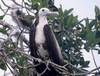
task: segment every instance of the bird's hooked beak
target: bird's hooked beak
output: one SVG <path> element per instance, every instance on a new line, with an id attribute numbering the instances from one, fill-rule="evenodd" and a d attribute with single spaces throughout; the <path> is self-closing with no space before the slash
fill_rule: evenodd
<path id="1" fill-rule="evenodd" d="M 60 14 L 57 12 L 53 12 L 49 11 L 47 14 L 47 15 L 54 16 L 58 16 Z"/>

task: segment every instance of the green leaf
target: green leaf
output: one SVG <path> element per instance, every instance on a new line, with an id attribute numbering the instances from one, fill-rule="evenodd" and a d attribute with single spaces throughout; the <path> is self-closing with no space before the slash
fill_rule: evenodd
<path id="1" fill-rule="evenodd" d="M 97 30 L 96 33 L 95 37 L 98 38 L 100 38 L 100 31 Z"/>
<path id="2" fill-rule="evenodd" d="M 70 27 L 72 26 L 73 17 L 72 13 L 68 18 L 67 22 L 67 26 Z"/>
<path id="3" fill-rule="evenodd" d="M 4 34 L 7 34 L 7 32 L 5 28 L 0 28 L 0 32 Z"/>
<path id="4" fill-rule="evenodd" d="M 21 57 L 19 53 L 16 57 L 17 59 L 17 63 L 22 66 L 25 66 L 27 63 L 27 58 L 26 57 L 21 55 Z"/>
<path id="5" fill-rule="evenodd" d="M 5 15 L 0 16 L 0 20 L 1 20 L 5 17 L 4 16 Z"/>
<path id="6" fill-rule="evenodd" d="M 85 46 L 84 49 L 88 52 L 90 52 L 90 48 L 89 45 Z"/>
<path id="7" fill-rule="evenodd" d="M 28 75 L 29 69 L 26 69 L 20 68 L 19 71 L 19 76 L 30 76 Z"/>
<path id="8" fill-rule="evenodd" d="M 89 24 L 89 28 L 91 28 L 96 24 L 96 20 L 92 20 Z"/>
<path id="9" fill-rule="evenodd" d="M 96 38 L 96 43 L 99 44 L 100 42 L 100 38 Z"/>
<path id="10" fill-rule="evenodd" d="M 88 66 L 90 62 L 91 61 L 86 61 L 82 64 L 84 65 L 80 65 L 85 68 L 86 67 L 90 67 Z"/>
<path id="11" fill-rule="evenodd" d="M 63 8 L 62 10 L 62 5 L 60 5 L 59 12 L 59 18 L 60 18 L 62 25 L 64 20 Z"/>
<path id="12" fill-rule="evenodd" d="M 70 13 L 74 10 L 73 9 L 72 7 L 71 9 L 69 9 L 67 13 L 69 14 Z"/>
<path id="13" fill-rule="evenodd" d="M 90 31 L 87 31 L 87 33 L 86 37 L 88 41 L 89 45 L 93 46 L 94 45 L 96 40 L 95 41 L 95 36 L 94 32 Z"/>
<path id="14" fill-rule="evenodd" d="M 66 10 L 64 11 L 64 20 L 63 21 L 64 21 L 64 24 L 66 27 L 71 27 L 76 24 L 75 23 L 77 23 L 78 22 L 78 19 L 77 18 L 78 18 L 77 16 L 73 16 L 73 14 L 69 15 L 69 14 L 74 9 L 71 9 L 69 11 Z M 70 12 L 69 11 L 70 11 Z"/>
<path id="15" fill-rule="evenodd" d="M 1 59 L 0 62 L 0 69 L 5 70 L 7 70 L 7 68 L 5 64 Z"/>
<path id="16" fill-rule="evenodd" d="M 73 8 L 72 8 L 68 10 L 63 11 L 65 12 L 64 13 L 65 15 L 69 15 L 73 10 Z"/>
<path id="17" fill-rule="evenodd" d="M 84 58 L 82 57 L 80 57 L 80 65 L 83 65 L 84 63 Z"/>
<path id="18" fill-rule="evenodd" d="M 78 21 L 78 16 L 74 16 L 76 17 L 73 17 L 73 22 L 72 20 L 73 25 L 77 23 Z"/>
<path id="19" fill-rule="evenodd" d="M 99 14 L 100 16 L 100 10 L 97 5 L 96 7 L 95 5 L 95 10 L 96 18 Z"/>
<path id="20" fill-rule="evenodd" d="M 64 23 L 64 27 L 65 26 L 67 25 L 67 21 L 69 16 L 68 15 L 64 15 L 64 21 L 63 19 Z"/>
<path id="21" fill-rule="evenodd" d="M 89 28 L 89 19 L 87 19 L 89 18 L 85 19 L 85 22 L 86 28 L 90 29 Z"/>
<path id="22" fill-rule="evenodd" d="M 84 31 L 80 32 L 79 36 L 83 39 L 85 39 L 86 35 L 86 33 L 87 32 Z"/>
<path id="23" fill-rule="evenodd" d="M 48 4 L 47 0 L 42 0 L 42 7 L 47 7 L 48 5 Z"/>

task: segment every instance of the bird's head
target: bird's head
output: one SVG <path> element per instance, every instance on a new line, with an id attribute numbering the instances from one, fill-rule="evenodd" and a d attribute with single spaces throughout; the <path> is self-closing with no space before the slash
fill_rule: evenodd
<path id="1" fill-rule="evenodd" d="M 55 16 L 58 15 L 58 12 L 53 12 L 51 11 L 47 8 L 42 8 L 39 10 L 39 14 L 37 15 L 42 16 L 46 16 L 51 15 Z"/>

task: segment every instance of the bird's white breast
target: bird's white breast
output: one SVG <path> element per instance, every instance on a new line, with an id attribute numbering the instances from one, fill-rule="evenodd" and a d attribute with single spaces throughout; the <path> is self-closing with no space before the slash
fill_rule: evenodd
<path id="1" fill-rule="evenodd" d="M 37 26 L 36 29 L 35 40 L 36 44 L 41 44 L 45 43 L 45 39 L 44 32 L 43 30 L 44 26 Z"/>
<path id="2" fill-rule="evenodd" d="M 44 27 L 47 23 L 48 25 L 48 22 L 45 16 L 40 16 L 39 19 L 39 23 L 36 28 L 35 38 L 35 42 L 37 46 L 38 50 L 37 50 L 40 57 L 41 57 L 45 60 L 49 58 L 48 55 L 49 57 L 47 50 L 44 49 L 43 44 L 44 44 L 46 39 L 45 38 L 44 31 Z"/>
<path id="3" fill-rule="evenodd" d="M 46 51 L 43 47 L 44 42 L 45 44 L 45 38 L 44 31 L 43 30 L 44 26 L 37 26 L 36 29 L 35 41 L 38 47 L 38 51 L 38 55 L 45 60 L 47 60 L 49 55 L 48 54 L 47 49 Z M 39 45 L 40 46 L 38 46 L 38 45 Z"/>

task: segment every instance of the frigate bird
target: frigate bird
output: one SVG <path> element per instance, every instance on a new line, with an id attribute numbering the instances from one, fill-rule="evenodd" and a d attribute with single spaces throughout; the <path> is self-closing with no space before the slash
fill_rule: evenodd
<path id="1" fill-rule="evenodd" d="M 34 25 L 35 24 L 33 24 L 30 30 L 30 47 L 31 55 L 37 58 L 41 58 L 43 60 L 50 60 L 55 63 L 59 65 L 63 65 L 64 64 L 64 60 L 62 54 L 61 55 L 61 50 L 58 43 L 56 38 L 48 23 L 47 16 L 51 15 L 53 16 L 58 15 L 58 12 L 52 12 L 47 8 L 41 8 L 38 13 L 38 21 L 36 22 L 39 22 Z M 56 76 L 56 75 L 58 76 L 56 72 L 56 70 L 55 72 L 53 68 L 50 72 L 50 70 L 46 73 L 49 73 L 42 76 Z M 39 72 L 42 72 L 40 71 L 41 70 L 45 67 L 46 69 L 46 66 L 42 64 L 40 64 L 42 65 L 38 67 Z M 39 71 L 39 67 L 40 67 L 40 70 Z M 60 74 L 59 76 L 61 76 Z"/>

